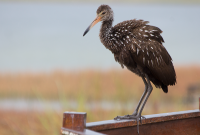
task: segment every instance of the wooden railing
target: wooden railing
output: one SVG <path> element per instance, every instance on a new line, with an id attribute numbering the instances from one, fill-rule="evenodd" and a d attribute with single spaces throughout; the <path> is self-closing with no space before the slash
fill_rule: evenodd
<path id="1" fill-rule="evenodd" d="M 192 110 L 177 112 L 166 113 L 150 115 L 147 115 L 143 116 L 147 119 L 142 119 L 142 125 L 139 126 L 140 135 L 200 135 L 200 97 L 199 99 L 199 109 L 195 110 Z M 86 123 L 86 113 L 72 112 L 64 112 L 63 117 L 63 126 L 61 129 L 61 134 L 64 135 L 101 135 L 105 134 L 112 135 L 137 135 L 137 122 L 134 120 L 122 120 L 118 121 L 114 120 L 109 120 L 96 122 Z"/>

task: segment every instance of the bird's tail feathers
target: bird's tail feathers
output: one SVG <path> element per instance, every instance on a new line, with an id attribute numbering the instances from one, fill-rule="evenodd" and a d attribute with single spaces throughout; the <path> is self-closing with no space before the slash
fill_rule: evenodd
<path id="1" fill-rule="evenodd" d="M 168 93 L 168 86 L 163 84 L 161 86 L 164 92 L 167 93 Z"/>

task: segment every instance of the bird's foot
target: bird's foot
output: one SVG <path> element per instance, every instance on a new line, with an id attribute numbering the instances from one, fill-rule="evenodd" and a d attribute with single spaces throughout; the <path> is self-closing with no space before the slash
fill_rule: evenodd
<path id="1" fill-rule="evenodd" d="M 129 120 L 133 119 L 137 121 L 137 129 L 138 135 L 139 135 L 139 120 L 142 125 L 142 120 L 141 122 L 142 118 L 147 119 L 143 116 L 140 115 L 142 114 L 133 113 L 132 115 L 118 116 L 113 119 L 116 120 Z"/>
<path id="2" fill-rule="evenodd" d="M 138 114 L 134 112 L 132 115 L 128 115 L 120 116 L 115 117 L 114 120 L 129 120 L 134 119 L 138 122 L 139 120 L 142 125 L 142 119 L 147 119 L 143 116 L 140 115 L 142 114 Z"/>

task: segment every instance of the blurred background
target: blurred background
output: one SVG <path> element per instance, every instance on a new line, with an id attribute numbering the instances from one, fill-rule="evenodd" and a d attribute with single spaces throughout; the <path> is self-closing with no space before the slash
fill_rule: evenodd
<path id="1" fill-rule="evenodd" d="M 0 134 L 5 135 L 39 135 L 46 134 L 59 135 L 62 122 L 62 113 L 65 111 L 74 111 L 87 112 L 87 122 L 98 121 L 112 119 L 118 115 L 132 114 L 144 90 L 144 85 L 142 79 L 126 69 L 121 69 L 121 66 L 115 62 L 114 57 L 111 52 L 102 45 L 99 38 L 100 23 L 93 27 L 85 37 L 82 36 L 85 30 L 95 18 L 97 8 L 102 4 L 109 4 L 114 12 L 114 25 L 125 20 L 135 19 L 143 19 L 158 27 L 163 31 L 162 35 L 165 41 L 164 45 L 172 57 L 177 75 L 177 84 L 174 86 L 170 86 L 168 94 L 163 93 L 162 89 L 154 89 L 143 111 L 143 115 L 198 109 L 198 97 L 200 97 L 200 47 L 199 43 L 200 29 L 200 0 L 175 0 L 171 1 L 167 0 L 162 1 L 154 0 L 131 0 L 115 1 L 109 0 L 105 1 L 61 0 L 39 0 L 35 1 L 31 0 L 19 0 L 15 1 L 11 0 L 0 0 L 0 117 Z"/>

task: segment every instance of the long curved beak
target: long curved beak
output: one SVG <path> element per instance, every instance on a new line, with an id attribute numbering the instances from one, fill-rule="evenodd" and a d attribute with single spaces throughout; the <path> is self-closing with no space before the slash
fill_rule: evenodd
<path id="1" fill-rule="evenodd" d="M 86 35 L 91 28 L 100 21 L 101 21 L 101 17 L 99 16 L 97 16 L 94 20 L 85 31 L 83 35 L 83 36 Z"/>

